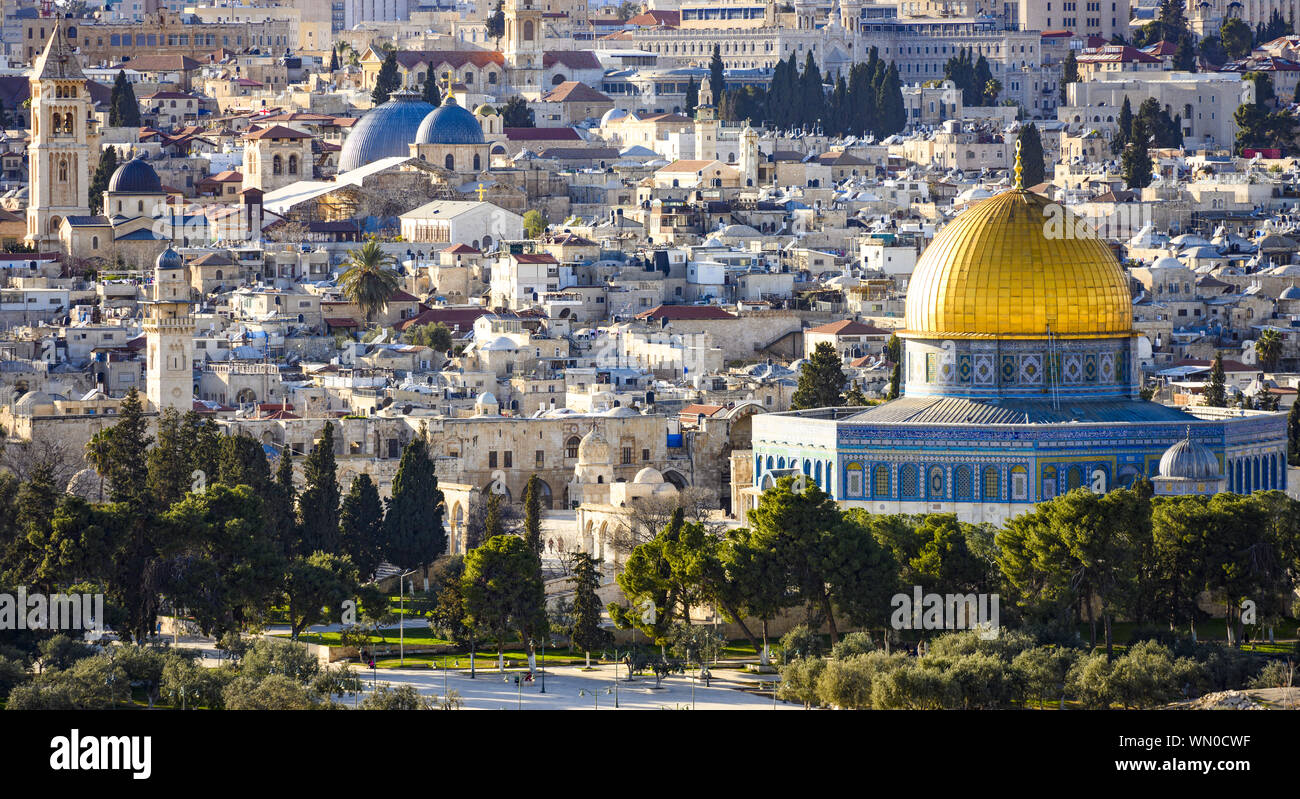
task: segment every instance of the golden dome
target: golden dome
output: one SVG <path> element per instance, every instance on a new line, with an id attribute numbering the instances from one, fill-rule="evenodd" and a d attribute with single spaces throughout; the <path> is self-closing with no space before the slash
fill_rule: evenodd
<path id="1" fill-rule="evenodd" d="M 1132 328 L 1131 297 L 1127 277 L 1108 245 L 1081 226 L 1076 216 L 1040 195 L 1017 188 L 976 203 L 942 228 L 920 258 L 911 278 L 906 301 L 904 336 L 919 338 L 995 338 L 1018 339 L 1045 338 L 1049 330 L 1054 337 L 1095 338 L 1130 335 Z"/>

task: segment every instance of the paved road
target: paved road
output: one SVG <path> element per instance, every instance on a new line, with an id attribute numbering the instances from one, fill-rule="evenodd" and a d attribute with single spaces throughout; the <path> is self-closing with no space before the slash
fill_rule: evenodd
<path id="1" fill-rule="evenodd" d="M 587 673 L 577 666 L 547 668 L 545 694 L 540 693 L 540 677 L 521 689 L 514 684 L 514 676 L 523 674 L 523 670 L 479 670 L 475 679 L 471 679 L 466 671 L 438 671 L 426 669 L 377 669 L 376 678 L 380 684 L 413 685 L 423 695 L 442 695 L 445 675 L 447 688 L 460 694 L 464 709 L 514 710 L 519 709 L 585 709 L 613 710 L 615 702 L 614 687 L 614 665 L 602 665 Z M 773 710 L 770 688 L 764 697 L 729 687 L 739 684 L 731 675 L 713 679 L 711 688 L 696 680 L 692 699 L 692 678 L 688 675 L 674 675 L 665 679 L 657 691 L 653 676 L 640 676 L 632 683 L 626 682 L 626 670 L 620 670 L 623 678 L 618 681 L 618 709 L 690 709 L 735 709 Z M 775 709 L 790 710 L 801 708 L 778 700 Z M 362 669 L 358 673 L 365 678 L 368 692 L 372 670 Z M 350 696 L 345 700 L 351 705 L 354 699 Z"/>

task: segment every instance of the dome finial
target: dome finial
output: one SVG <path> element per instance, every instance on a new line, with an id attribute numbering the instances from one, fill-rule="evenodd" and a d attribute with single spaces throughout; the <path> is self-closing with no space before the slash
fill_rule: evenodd
<path id="1" fill-rule="evenodd" d="M 1016 191 L 1024 191 L 1023 178 L 1022 174 L 1023 172 L 1022 157 L 1021 153 L 1022 149 L 1022 141 L 1018 138 L 1016 142 L 1015 149 L 1014 180 L 1014 187 Z"/>

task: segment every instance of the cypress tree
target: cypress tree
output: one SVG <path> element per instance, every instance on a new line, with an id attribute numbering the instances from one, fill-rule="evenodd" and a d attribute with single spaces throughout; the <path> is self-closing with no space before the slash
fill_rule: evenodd
<path id="1" fill-rule="evenodd" d="M 540 560 L 543 549 L 541 533 L 541 497 L 540 478 L 534 473 L 529 478 L 524 495 L 524 508 L 523 537 L 530 551 L 534 552 Z"/>
<path id="2" fill-rule="evenodd" d="M 336 555 L 338 550 L 340 488 L 337 483 L 334 449 L 334 424 L 326 421 L 321 433 L 321 439 L 313 448 L 304 461 L 305 486 L 298 500 L 298 517 L 301 530 L 303 553 L 313 553 L 319 550 Z"/>
<path id="3" fill-rule="evenodd" d="M 1041 137 L 1035 125 L 1031 122 L 1021 128 L 1018 137 L 1022 167 L 1022 183 L 1027 188 L 1045 181 L 1045 161 Z"/>
<path id="4" fill-rule="evenodd" d="M 1205 405 L 1212 407 L 1227 407 L 1226 379 L 1223 367 L 1221 353 L 1216 353 L 1211 370 L 1209 383 L 1205 390 Z"/>
<path id="5" fill-rule="evenodd" d="M 329 71 L 332 73 L 338 71 L 341 67 L 337 48 L 331 48 L 331 57 L 329 65 Z"/>
<path id="6" fill-rule="evenodd" d="M 805 361 L 801 369 L 796 390 L 792 398 L 792 409 L 797 410 L 839 406 L 842 400 L 843 388 L 846 381 L 838 353 L 829 343 L 823 342 L 818 344 L 814 351 Z"/>
<path id="7" fill-rule="evenodd" d="M 1064 61 L 1062 71 L 1062 76 L 1060 82 L 1060 104 L 1064 106 L 1067 102 L 1067 84 L 1079 81 L 1079 74 L 1076 56 L 1074 50 L 1070 50 L 1067 54 Z"/>
<path id="8" fill-rule="evenodd" d="M 442 96 L 436 80 L 431 75 L 424 83 L 422 87 L 422 99 L 426 102 L 436 107 L 442 105 Z"/>
<path id="9" fill-rule="evenodd" d="M 363 473 L 354 478 L 348 494 L 343 498 L 340 509 L 340 545 L 343 553 L 349 556 L 363 579 L 372 575 L 382 560 L 384 515 L 383 505 L 376 487 L 368 474 Z"/>
<path id="10" fill-rule="evenodd" d="M 715 43 L 709 67 L 709 82 L 712 101 L 715 106 L 721 103 L 725 91 L 724 68 L 720 53 L 720 45 Z"/>
<path id="11" fill-rule="evenodd" d="M 695 118 L 695 109 L 699 104 L 699 86 L 693 76 L 688 85 L 685 98 L 685 106 L 684 110 L 686 117 Z"/>
<path id="12" fill-rule="evenodd" d="M 1142 189 L 1151 183 L 1153 165 L 1149 152 L 1149 132 L 1141 118 L 1135 118 L 1128 143 L 1121 158 L 1121 172 L 1129 189 Z"/>
<path id="13" fill-rule="evenodd" d="M 826 119 L 826 103 L 821 72 L 811 50 L 806 55 L 804 67 L 799 83 L 800 109 L 801 123 L 811 128 Z"/>
<path id="14" fill-rule="evenodd" d="M 140 127 L 141 119 L 138 102 L 135 96 L 133 86 L 126 78 L 124 71 L 119 70 L 118 77 L 115 81 L 114 92 L 115 96 L 111 97 L 113 107 L 110 113 L 110 125 L 115 124 L 122 127 Z M 116 111 L 116 124 L 112 118 L 112 111 Z"/>
<path id="15" fill-rule="evenodd" d="M 432 562 L 447 552 L 446 536 L 443 526 L 443 494 L 439 489 L 433 461 L 429 454 L 426 438 L 417 435 L 404 449 L 393 484 L 392 497 L 389 501 L 385 520 L 386 558 L 396 564 L 409 568 Z"/>
<path id="16" fill-rule="evenodd" d="M 387 55 L 376 77 L 375 87 L 372 91 L 372 101 L 376 106 L 388 101 L 392 93 L 400 88 L 401 80 L 395 55 L 395 51 L 390 50 Z"/>
<path id="17" fill-rule="evenodd" d="M 572 626 L 571 641 L 586 654 L 587 668 L 590 668 L 590 651 L 608 646 L 612 641 L 612 634 L 601 626 L 602 608 L 597 592 L 600 583 L 599 563 L 588 553 L 579 552 L 572 555 L 570 564 L 574 588 L 572 604 Z"/>
<path id="18" fill-rule="evenodd" d="M 878 112 L 881 120 L 878 135 L 884 137 L 900 132 L 906 125 L 906 111 L 901 90 L 901 84 L 896 63 L 891 62 L 886 72 L 877 95 Z"/>
<path id="19" fill-rule="evenodd" d="M 1128 143 L 1132 128 L 1133 114 L 1129 97 L 1126 94 L 1117 121 L 1117 126 L 1111 144 L 1112 155 L 1121 155 Z"/>
<path id="20" fill-rule="evenodd" d="M 113 174 L 119 165 L 116 147 L 108 147 L 102 153 L 88 188 L 89 204 L 92 215 L 102 213 L 103 205 L 103 195 Z"/>

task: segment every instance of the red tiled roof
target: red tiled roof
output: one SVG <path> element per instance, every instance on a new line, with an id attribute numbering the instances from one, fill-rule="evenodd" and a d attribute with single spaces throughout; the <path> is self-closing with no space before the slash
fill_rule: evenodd
<path id="1" fill-rule="evenodd" d="M 471 329 L 475 321 L 480 317 L 488 313 L 487 309 L 475 305 L 475 307 L 436 307 L 423 312 L 412 318 L 398 323 L 399 329 L 404 330 L 412 326 L 421 326 L 441 322 L 446 326 L 454 331 Z"/>
<path id="2" fill-rule="evenodd" d="M 807 332 L 837 335 L 889 335 L 891 331 L 886 330 L 852 320 L 842 320 L 837 322 L 830 323 L 809 329 Z"/>
<path id="3" fill-rule="evenodd" d="M 660 305 L 636 315 L 636 319 L 655 320 L 698 320 L 721 319 L 736 319 L 734 315 L 719 307 L 707 305 Z"/>
<path id="4" fill-rule="evenodd" d="M 1222 363 L 1225 372 L 1257 372 L 1262 371 L 1261 367 L 1249 365 L 1233 360 L 1224 360 Z M 1192 366 L 1203 367 L 1212 367 L 1212 360 L 1185 359 L 1174 364 L 1174 367 Z"/>
<path id="5" fill-rule="evenodd" d="M 252 128 L 244 136 L 248 139 L 304 139 L 313 138 L 310 134 L 282 125 L 274 125 L 264 128 Z"/>
<path id="6" fill-rule="evenodd" d="M 456 254 L 481 254 L 481 251 L 469 245 L 461 243 L 445 248 L 441 252 Z"/>
<path id="7" fill-rule="evenodd" d="M 573 128 L 567 127 L 556 128 L 552 127 L 545 128 L 533 127 L 505 127 L 503 131 L 507 139 L 513 141 L 582 141 L 581 137 Z"/>
<path id="8" fill-rule="evenodd" d="M 518 253 L 510 256 L 519 263 L 526 264 L 558 264 L 558 260 L 553 255 L 547 254 L 534 254 Z"/>
<path id="9" fill-rule="evenodd" d="M 627 20 L 627 24 L 642 27 L 653 27 L 658 26 L 674 28 L 680 26 L 680 11 L 660 10 L 653 10 L 634 16 Z"/>
<path id="10" fill-rule="evenodd" d="M 504 65 L 504 55 L 499 51 L 443 51 L 421 50 L 398 50 L 395 54 L 395 58 L 402 67 L 409 69 L 423 63 L 437 67 L 445 64 L 454 68 L 460 68 L 469 63 L 481 69 L 491 64 Z"/>
<path id="11" fill-rule="evenodd" d="M 683 421 L 695 421 L 694 417 L 701 416 L 710 417 L 718 413 L 726 408 L 726 406 L 710 404 L 690 404 L 683 407 L 679 415 Z"/>
<path id="12" fill-rule="evenodd" d="M 601 69 L 600 63 L 593 52 L 588 50 L 571 50 L 567 51 L 548 51 L 543 53 L 543 68 L 550 68 L 557 63 L 570 69 L 588 69 L 597 70 Z"/>
<path id="13" fill-rule="evenodd" d="M 542 102 L 612 102 L 611 98 L 579 81 L 565 81 L 541 97 Z"/>

